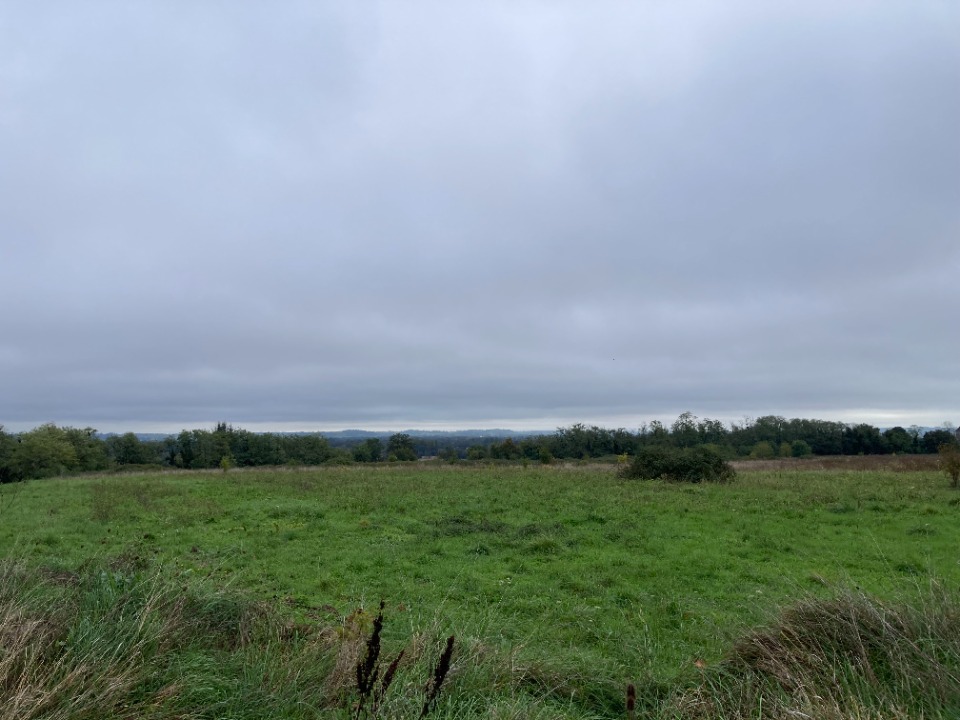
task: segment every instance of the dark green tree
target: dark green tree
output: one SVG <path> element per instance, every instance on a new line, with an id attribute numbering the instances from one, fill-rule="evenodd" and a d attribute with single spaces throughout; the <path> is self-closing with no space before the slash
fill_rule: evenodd
<path id="1" fill-rule="evenodd" d="M 812 450 L 809 444 L 803 440 L 794 440 L 791 444 L 791 453 L 794 458 L 802 458 L 810 456 L 812 454 Z"/>
<path id="2" fill-rule="evenodd" d="M 660 421 L 655 420 L 650 423 L 649 430 L 647 437 L 649 443 L 657 445 L 669 443 L 670 439 L 669 431 L 666 428 Z"/>
<path id="3" fill-rule="evenodd" d="M 486 460 L 489 454 L 487 448 L 482 445 L 473 445 L 468 447 L 466 453 L 466 459 L 472 461 L 479 461 Z"/>
<path id="4" fill-rule="evenodd" d="M 409 435 L 405 433 L 397 433 L 389 437 L 387 448 L 387 453 L 389 457 L 394 458 L 399 461 L 416 461 L 418 458 L 413 438 Z"/>
<path id="5" fill-rule="evenodd" d="M 842 438 L 842 453 L 846 455 L 879 454 L 884 452 L 885 446 L 879 429 L 866 423 L 861 423 L 845 428 Z"/>
<path id="6" fill-rule="evenodd" d="M 914 453 L 914 438 L 907 430 L 899 426 L 885 430 L 882 434 L 885 449 L 889 452 L 899 454 Z"/>
<path id="7" fill-rule="evenodd" d="M 369 438 L 353 448 L 353 459 L 357 462 L 379 462 L 383 457 L 383 444 L 379 438 Z"/>
<path id="8" fill-rule="evenodd" d="M 150 452 L 133 432 L 129 432 L 122 435 L 114 435 L 107 438 L 104 442 L 109 457 L 119 465 L 145 464 L 156 461 Z"/>
<path id="9" fill-rule="evenodd" d="M 8 483 L 19 479 L 14 464 L 14 455 L 16 450 L 17 442 L 15 437 L 5 432 L 3 426 L 0 424 L 0 483 Z"/>
<path id="10" fill-rule="evenodd" d="M 501 443 L 491 443 L 489 450 L 490 457 L 494 459 L 513 460 L 521 459 L 521 452 L 519 447 L 511 438 L 507 438 Z"/>
<path id="11" fill-rule="evenodd" d="M 688 411 L 681 414 L 674 422 L 671 427 L 671 437 L 672 443 L 678 447 L 691 447 L 700 444 L 700 438 L 698 430 L 698 418 Z"/>
<path id="12" fill-rule="evenodd" d="M 305 465 L 320 465 L 331 458 L 332 453 L 328 440 L 319 433 L 295 436 L 285 436 L 283 440 L 288 462 L 292 461 Z"/>
<path id="13" fill-rule="evenodd" d="M 921 447 L 924 453 L 937 453 L 942 445 L 951 446 L 955 446 L 959 443 L 954 433 L 945 429 L 937 429 L 926 432 L 921 439 Z"/>

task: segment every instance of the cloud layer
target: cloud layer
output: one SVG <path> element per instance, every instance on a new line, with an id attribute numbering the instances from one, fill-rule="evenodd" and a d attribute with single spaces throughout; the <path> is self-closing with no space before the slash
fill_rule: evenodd
<path id="1" fill-rule="evenodd" d="M 690 411 L 719 418 L 759 413 L 936 423 L 960 419 L 960 315 L 960 10 L 944 2 L 895 3 L 496 3 L 8 3 L 0 13 L 0 288 L 5 308 L 0 339 L 0 421 L 13 428 L 54 420 L 107 428 L 192 426 L 218 419 L 262 427 L 534 425 L 577 420 L 625 423 Z"/>

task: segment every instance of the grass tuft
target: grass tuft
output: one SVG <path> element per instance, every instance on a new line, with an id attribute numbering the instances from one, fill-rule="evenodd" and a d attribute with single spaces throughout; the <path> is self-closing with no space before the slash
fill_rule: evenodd
<path id="1" fill-rule="evenodd" d="M 919 604 L 887 604 L 860 593 L 846 592 L 832 599 L 811 599 L 785 609 L 774 626 L 752 632 L 737 641 L 724 661 L 703 676 L 701 681 L 669 702 L 662 716 L 684 720 L 704 720 L 711 718 L 783 720 L 808 717 L 841 720 L 895 718 L 945 719 L 960 717 L 960 608 L 955 595 L 935 584 Z"/>

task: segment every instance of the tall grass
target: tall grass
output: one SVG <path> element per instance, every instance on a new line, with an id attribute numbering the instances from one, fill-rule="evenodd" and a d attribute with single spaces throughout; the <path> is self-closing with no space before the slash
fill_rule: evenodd
<path id="1" fill-rule="evenodd" d="M 356 667 L 364 642 L 364 611 L 351 614 L 342 624 L 327 626 L 294 623 L 274 609 L 236 595 L 203 587 L 185 588 L 158 574 L 142 574 L 129 568 L 92 567 L 82 574 L 29 571 L 23 563 L 0 561 L 0 720 L 111 720 L 123 718 L 347 718 L 357 691 L 344 667 Z M 372 718 L 423 717 L 428 702 L 431 710 L 439 691 L 437 664 L 428 657 L 429 641 L 421 638 L 403 650 L 405 662 L 391 665 L 389 683 L 380 685 Z M 450 655 L 449 651 L 441 655 L 444 676 L 449 670 Z M 385 692 L 396 677 L 393 693 Z M 427 677 L 433 684 L 424 689 Z"/>
<path id="2" fill-rule="evenodd" d="M 22 565 L 7 562 L 0 565 L 0 695 L 0 720 L 11 720 L 102 717 L 106 707 L 127 708 L 143 680 L 149 661 L 177 641 L 182 619 L 182 606 L 157 587 L 145 582 L 132 586 L 104 570 L 83 581 L 70 575 L 57 576 L 54 582 L 69 585 L 72 593 L 31 576 Z M 154 694 L 159 698 L 171 692 L 170 687 L 156 687 Z"/>
<path id="3" fill-rule="evenodd" d="M 891 605 L 857 592 L 846 591 L 831 599 L 810 599 L 786 609 L 771 627 L 750 632 L 737 641 L 719 666 L 706 671 L 699 682 L 675 696 L 658 714 L 677 720 L 703 720 L 721 718 L 732 720 L 793 720 L 812 717 L 821 720 L 888 720 L 913 718 L 944 720 L 960 718 L 960 605 L 956 594 L 934 583 L 917 603 Z"/>
<path id="4" fill-rule="evenodd" d="M 742 635 L 716 666 L 698 668 L 696 680 L 670 683 L 642 678 L 625 704 L 616 706 L 609 691 L 619 681 L 607 677 L 580 678 L 578 683 L 594 686 L 594 712 L 579 712 L 569 704 L 565 682 L 472 641 L 454 658 L 452 636 L 443 643 L 441 632 L 414 636 L 403 646 L 381 651 L 383 614 L 360 610 L 331 626 L 294 622 L 275 609 L 228 592 L 176 584 L 158 573 L 142 574 L 124 567 L 89 567 L 84 573 L 30 572 L 22 563 L 0 562 L 0 720 L 235 718 L 417 718 L 432 713 L 439 717 L 632 717 L 683 720 L 795 720 L 802 717 L 829 720 L 943 720 L 960 717 L 960 605 L 956 592 L 935 583 L 914 603 L 886 603 L 857 592 L 842 592 L 831 598 L 811 598 L 783 610 L 774 624 Z M 439 690 L 453 682 L 461 686 L 439 704 Z"/>

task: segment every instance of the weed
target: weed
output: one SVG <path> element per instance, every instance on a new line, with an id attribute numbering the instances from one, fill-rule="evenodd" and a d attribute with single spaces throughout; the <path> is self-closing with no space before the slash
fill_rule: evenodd
<path id="1" fill-rule="evenodd" d="M 451 635 L 447 639 L 445 648 L 440 657 L 431 677 L 425 689 L 426 696 L 422 710 L 419 717 L 422 718 L 426 716 L 434 705 L 449 671 L 454 647 L 455 636 Z"/>
<path id="2" fill-rule="evenodd" d="M 407 652 L 406 648 L 399 652 L 381 676 L 382 632 L 383 628 L 385 603 L 381 600 L 378 612 L 373 620 L 370 634 L 365 643 L 365 651 L 362 659 L 358 660 L 355 669 L 355 687 L 356 699 L 353 704 L 352 717 L 356 720 L 363 718 L 377 718 L 393 682 L 401 661 Z M 449 671 L 453 650 L 454 636 L 450 636 L 447 640 L 445 649 L 442 653 L 424 689 L 424 701 L 419 717 L 423 718 L 428 714 L 435 704 L 441 688 Z"/>
<path id="3" fill-rule="evenodd" d="M 373 623 L 373 628 L 366 645 L 366 653 L 364 659 L 356 665 L 356 685 L 358 696 L 355 717 L 360 719 L 364 704 L 371 694 L 379 673 L 379 658 L 381 646 L 381 634 L 383 623 L 383 612 L 385 604 L 381 599 L 378 613 Z"/>

